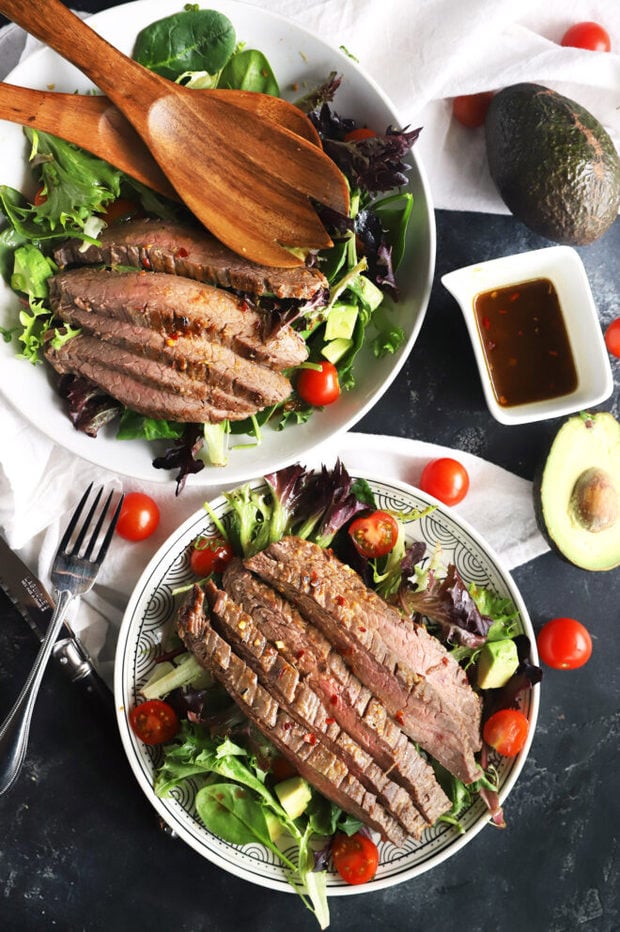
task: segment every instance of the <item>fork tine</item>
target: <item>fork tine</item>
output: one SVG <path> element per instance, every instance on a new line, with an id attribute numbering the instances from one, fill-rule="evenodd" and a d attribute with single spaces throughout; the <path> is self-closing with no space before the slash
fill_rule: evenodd
<path id="1" fill-rule="evenodd" d="M 60 552 L 66 551 L 66 549 L 80 517 L 85 504 L 91 492 L 93 483 L 91 483 L 87 488 L 74 512 L 62 538 L 59 545 L 58 550 Z"/>
<path id="2" fill-rule="evenodd" d="M 103 490 L 103 488 L 99 488 L 94 500 L 82 525 L 72 550 L 72 554 L 78 556 L 83 545 L 87 531 L 88 531 L 100 501 Z M 89 543 L 88 551 L 84 554 L 84 558 L 89 558 L 92 547 L 103 521 L 104 512 L 100 517 L 94 533 L 93 537 Z"/>
<path id="3" fill-rule="evenodd" d="M 119 518 L 124 499 L 124 494 L 122 494 L 118 502 L 107 531 L 96 558 L 96 562 L 100 564 L 103 560 L 109 547 Z M 110 493 L 105 507 L 104 514 L 108 507 L 112 497 L 112 493 Z"/>

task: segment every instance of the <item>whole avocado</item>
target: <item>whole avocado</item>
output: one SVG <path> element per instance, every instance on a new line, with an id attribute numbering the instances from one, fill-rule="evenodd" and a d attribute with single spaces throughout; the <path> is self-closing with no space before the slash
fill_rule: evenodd
<path id="1" fill-rule="evenodd" d="M 504 202 L 514 216 L 535 232 L 552 241 L 569 245 L 586 245 L 601 237 L 616 219 L 620 205 L 620 159 L 610 136 L 592 114 L 574 101 L 538 84 L 521 83 L 504 88 L 492 98 L 485 123 L 486 147 L 490 174 Z"/>

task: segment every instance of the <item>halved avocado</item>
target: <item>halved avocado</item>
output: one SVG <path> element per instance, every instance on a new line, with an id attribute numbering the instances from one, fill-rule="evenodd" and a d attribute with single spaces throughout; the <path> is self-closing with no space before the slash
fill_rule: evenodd
<path id="1" fill-rule="evenodd" d="M 586 570 L 601 571 L 612 569 L 620 565 L 620 424 L 611 413 L 602 412 L 594 414 L 585 413 L 569 418 L 560 428 L 553 441 L 540 477 L 534 484 L 536 511 L 540 527 L 552 546 L 573 564 Z"/>

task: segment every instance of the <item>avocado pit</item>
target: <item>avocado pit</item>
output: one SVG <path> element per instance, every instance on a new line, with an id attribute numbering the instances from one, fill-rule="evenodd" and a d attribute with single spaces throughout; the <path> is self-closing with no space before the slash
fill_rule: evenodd
<path id="1" fill-rule="evenodd" d="M 587 531 L 595 534 L 613 527 L 618 521 L 620 514 L 620 500 L 618 492 L 609 473 L 602 469 L 595 467 L 589 467 L 579 476 L 574 486 L 569 505 L 575 521 Z"/>

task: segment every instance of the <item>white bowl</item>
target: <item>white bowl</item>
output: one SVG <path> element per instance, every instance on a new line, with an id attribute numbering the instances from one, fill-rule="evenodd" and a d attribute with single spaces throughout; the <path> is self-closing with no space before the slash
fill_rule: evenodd
<path id="1" fill-rule="evenodd" d="M 273 890 L 290 893 L 292 889 L 279 860 L 260 845 L 235 846 L 216 837 L 201 823 L 194 806 L 195 786 L 190 779 L 166 798 L 156 797 L 153 787 L 154 774 L 162 751 L 139 742 L 128 725 L 127 711 L 136 704 L 140 689 L 151 673 L 164 633 L 173 627 L 182 596 L 174 592 L 195 579 L 188 564 L 188 546 L 200 534 L 213 535 L 215 527 L 211 514 L 225 523 L 231 508 L 223 495 L 210 502 L 210 515 L 203 507 L 187 519 L 162 545 L 143 572 L 128 603 L 120 629 L 115 660 L 115 692 L 118 722 L 124 748 L 136 779 L 158 814 L 185 843 L 211 862 L 238 877 Z M 352 478 L 363 478 L 370 484 L 378 507 L 402 514 L 407 542 L 424 541 L 431 554 L 439 542 L 445 564 L 454 563 L 464 581 L 489 588 L 501 596 L 512 600 L 518 612 L 517 631 L 529 638 L 531 663 L 538 664 L 535 634 L 523 599 L 503 561 L 472 527 L 452 510 L 419 490 L 401 482 L 351 470 Z M 479 796 L 461 816 L 462 833 L 455 825 L 439 821 L 417 841 L 410 838 L 402 849 L 387 842 L 380 842 L 380 862 L 375 878 L 362 886 L 351 886 L 330 870 L 327 881 L 328 895 L 337 896 L 376 892 L 419 876 L 458 853 L 489 824 L 489 812 Z M 515 758 L 491 756 L 497 772 L 500 804 L 504 805 L 524 766 L 535 731 L 538 712 L 540 686 L 524 692 L 522 710 L 530 722 L 527 744 Z M 407 516 L 433 506 L 423 517 L 408 521 Z M 508 825 L 519 819 L 507 806 L 505 811 Z M 488 830 L 486 844 L 495 845 L 497 834 Z M 264 480 L 253 480 L 252 488 L 264 488 Z M 321 459 L 330 468 L 334 460 Z"/>
<path id="2" fill-rule="evenodd" d="M 356 387 L 342 394 L 336 403 L 316 412 L 306 423 L 288 426 L 282 431 L 264 427 L 260 444 L 251 436 L 239 435 L 231 439 L 229 461 L 225 467 L 208 466 L 188 480 L 195 488 L 239 483 L 249 476 L 264 475 L 308 455 L 315 448 L 354 426 L 378 401 L 404 365 L 421 329 L 431 291 L 435 262 L 435 224 L 431 194 L 414 146 L 406 161 L 412 166 L 406 190 L 413 194 L 414 204 L 402 263 L 396 274 L 401 299 L 388 310 L 390 322 L 403 330 L 405 338 L 398 350 L 377 360 L 369 341 L 355 362 Z M 353 117 L 370 126 L 407 125 L 407 114 L 398 115 L 390 101 L 372 79 L 343 51 L 274 13 L 231 0 L 220 0 L 216 8 L 232 20 L 240 40 L 266 52 L 283 93 L 295 98 L 324 81 L 332 70 L 343 76 L 333 106 L 343 116 Z M 0 393 L 23 417 L 66 449 L 99 466 L 142 481 L 173 484 L 175 471 L 152 468 L 152 460 L 168 445 L 138 440 L 117 441 L 115 424 L 103 428 L 96 439 L 75 430 L 65 413 L 63 401 L 52 387 L 45 366 L 33 366 L 16 356 L 15 346 L 0 340 Z M 151 22 L 183 9 L 179 0 L 138 0 L 102 11 L 89 18 L 89 25 L 123 52 L 130 54 L 138 31 Z M 21 86 L 84 92 L 93 87 L 90 81 L 46 47 L 26 58 L 6 79 Z M 0 120 L 1 182 L 26 192 L 34 186 L 26 163 L 27 145 L 21 126 Z M 14 328 L 18 305 L 17 296 L 0 279 L 0 327 Z"/>
<path id="3" fill-rule="evenodd" d="M 508 425 L 520 424 L 564 416 L 600 403 L 610 396 L 613 389 L 613 378 L 596 308 L 585 269 L 577 252 L 569 246 L 555 246 L 503 257 L 455 270 L 442 276 L 441 280 L 460 305 L 471 339 L 482 382 L 486 402 L 493 416 L 501 423 Z M 537 279 L 549 279 L 555 288 L 564 320 L 577 375 L 577 383 L 574 390 L 557 397 L 508 406 L 499 403 L 488 367 L 475 314 L 475 300 L 477 296 L 491 290 L 525 283 Z"/>

